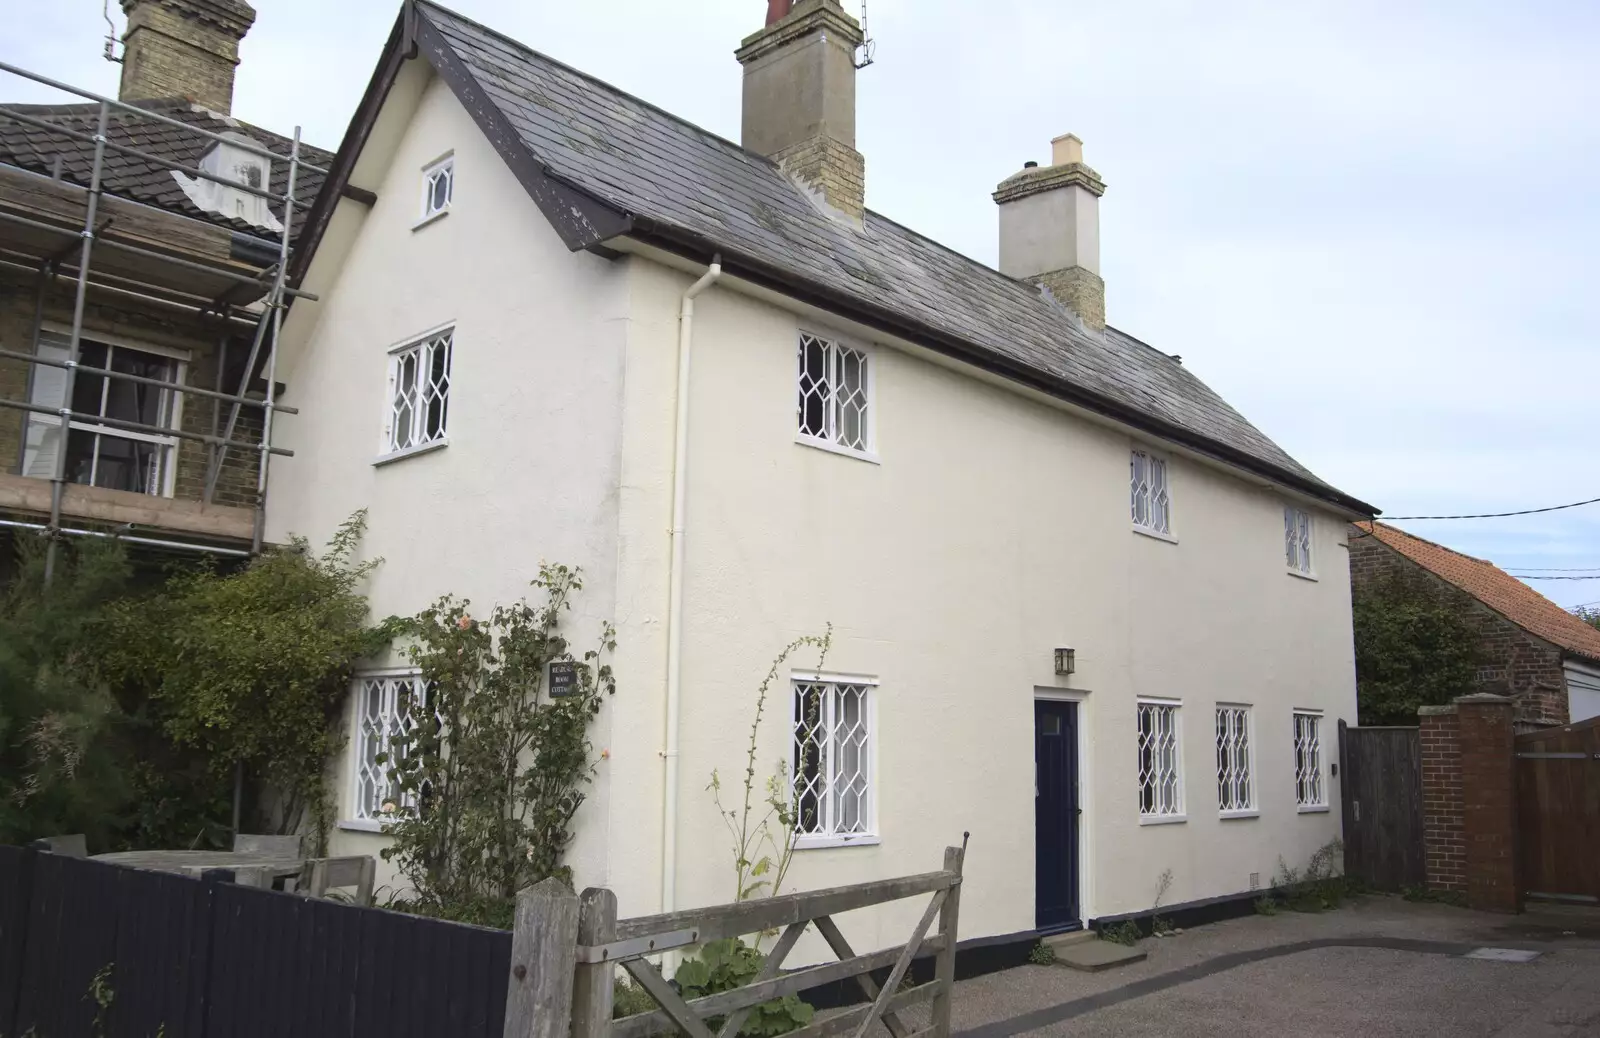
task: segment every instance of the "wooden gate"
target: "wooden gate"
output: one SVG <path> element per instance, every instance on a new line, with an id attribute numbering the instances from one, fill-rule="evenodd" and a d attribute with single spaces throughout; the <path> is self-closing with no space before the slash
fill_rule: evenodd
<path id="1" fill-rule="evenodd" d="M 1588 903 L 1600 902 L 1600 717 L 1561 728 L 1517 736 L 1518 831 L 1523 887 L 1529 896 Z"/>
<path id="2" fill-rule="evenodd" d="M 1342 720 L 1339 726 L 1343 822 L 1346 872 L 1378 890 L 1394 891 L 1423 886 L 1426 880 L 1423 841 L 1420 737 L 1418 728 L 1396 727 L 1348 728 Z"/>
<path id="3" fill-rule="evenodd" d="M 853 980 L 870 1004 L 832 1014 L 790 1034 L 785 1038 L 865 1038 L 880 1022 L 894 1038 L 949 1038 L 961 876 L 965 847 L 946 849 L 943 871 L 619 921 L 615 894 L 603 888 L 586 889 L 581 898 L 549 880 L 519 895 L 505 1035 L 520 1038 L 648 1038 L 675 1034 L 698 1038 L 735 1038 L 751 1010 L 762 1003 L 836 981 Z M 736 989 L 687 1000 L 646 957 L 711 941 L 772 932 L 779 934 L 757 978 Z M 932 896 L 905 945 L 857 955 L 832 918 L 835 914 L 922 895 Z M 814 926 L 840 960 L 784 972 L 782 962 L 809 926 Z M 613 1021 L 614 981 L 620 965 L 660 1008 Z M 900 1010 L 931 1002 L 930 1024 L 914 1032 L 897 1014 Z M 932 979 L 920 984 L 906 984 L 914 959 L 936 954 Z M 880 985 L 871 974 L 887 968 L 890 972 Z M 721 1019 L 715 1033 L 707 1022 Z"/>

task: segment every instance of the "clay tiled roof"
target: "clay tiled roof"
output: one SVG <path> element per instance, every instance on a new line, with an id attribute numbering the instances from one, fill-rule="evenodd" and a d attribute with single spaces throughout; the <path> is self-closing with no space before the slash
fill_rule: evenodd
<path id="1" fill-rule="evenodd" d="M 1381 523 L 1356 523 L 1357 527 L 1437 576 L 1460 588 L 1528 632 L 1565 650 L 1600 664 L 1600 631 L 1584 622 L 1490 562 L 1463 554 Z"/>

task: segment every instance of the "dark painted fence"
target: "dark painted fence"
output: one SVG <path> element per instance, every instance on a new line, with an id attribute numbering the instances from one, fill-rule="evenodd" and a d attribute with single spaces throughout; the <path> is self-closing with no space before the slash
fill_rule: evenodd
<path id="1" fill-rule="evenodd" d="M 1348 728 L 1342 721 L 1339 728 L 1346 872 L 1378 890 L 1394 891 L 1423 886 L 1426 880 L 1423 840 L 1421 750 L 1418 728 Z"/>
<path id="2" fill-rule="evenodd" d="M 247 1038 L 273 1036 L 360 1038 L 487 1038 L 502 1035 L 512 934 L 218 882 L 158 873 L 0 846 L 0 1036 L 34 1033 L 39 1038 L 76 1038 L 100 1033 L 110 1038 Z M 104 986 L 112 995 L 104 1010 L 89 996 L 96 977 L 109 967 Z"/>

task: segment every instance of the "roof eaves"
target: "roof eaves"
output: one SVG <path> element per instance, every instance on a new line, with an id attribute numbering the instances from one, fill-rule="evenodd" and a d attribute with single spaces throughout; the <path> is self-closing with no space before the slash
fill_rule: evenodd
<path id="1" fill-rule="evenodd" d="M 721 254 L 726 272 L 851 318 L 859 323 L 910 339 L 929 348 L 1171 442 L 1234 467 L 1244 469 L 1356 515 L 1371 516 L 1379 514 L 1376 507 L 1293 471 L 1276 466 L 1181 427 L 1168 423 L 997 354 L 940 329 L 918 322 L 778 269 L 692 231 L 641 215 L 633 216 L 632 236 L 676 253 L 702 260 Z"/>

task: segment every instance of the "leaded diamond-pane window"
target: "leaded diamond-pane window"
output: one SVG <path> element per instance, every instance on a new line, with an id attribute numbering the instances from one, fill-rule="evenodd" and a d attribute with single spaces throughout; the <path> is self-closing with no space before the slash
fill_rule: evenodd
<path id="1" fill-rule="evenodd" d="M 1150 818 L 1183 816 L 1180 745 L 1178 727 L 1178 704 L 1142 702 L 1138 704 L 1138 750 L 1141 816 Z"/>
<path id="2" fill-rule="evenodd" d="M 453 328 L 399 349 L 390 355 L 390 410 L 387 450 L 392 453 L 444 440 L 447 434 L 451 363 L 453 348 Z"/>
<path id="3" fill-rule="evenodd" d="M 427 715 L 428 691 L 417 674 L 396 676 L 363 676 L 356 679 L 354 687 L 359 714 L 356 753 L 355 817 L 364 820 L 385 820 L 403 808 L 416 806 L 415 794 L 404 793 L 390 775 L 396 760 L 405 751 L 404 744 L 417 730 L 417 714 Z M 434 715 L 435 726 L 441 722 Z"/>
<path id="4" fill-rule="evenodd" d="M 1284 506 L 1284 525 L 1286 562 L 1289 570 L 1308 575 L 1312 573 L 1312 519 L 1309 513 L 1292 506 Z"/>
<path id="5" fill-rule="evenodd" d="M 1133 450 L 1131 454 L 1131 508 L 1133 524 L 1137 527 L 1162 534 L 1170 535 L 1170 502 L 1167 478 L 1167 461 L 1145 451 Z"/>
<path id="6" fill-rule="evenodd" d="M 426 219 L 448 209 L 453 198 L 453 158 L 447 158 L 423 170 L 423 196 L 422 217 Z"/>
<path id="7" fill-rule="evenodd" d="M 863 351 L 811 334 L 802 334 L 799 341 L 798 360 L 798 428 L 801 435 L 856 451 L 870 451 L 869 390 L 869 358 Z"/>
<path id="8" fill-rule="evenodd" d="M 1250 711 L 1248 707 L 1219 706 L 1216 711 L 1216 741 L 1219 809 L 1223 812 L 1250 812 L 1255 808 L 1250 737 Z"/>
<path id="9" fill-rule="evenodd" d="M 794 712 L 792 774 L 796 821 L 795 832 L 801 836 L 848 839 L 872 834 L 870 712 L 871 685 L 851 682 L 796 679 L 793 683 Z"/>
<path id="10" fill-rule="evenodd" d="M 1327 803 L 1323 777 L 1321 735 L 1321 715 L 1307 712 L 1295 712 L 1294 717 L 1294 747 L 1296 794 L 1297 804 L 1302 807 L 1326 807 Z"/>

